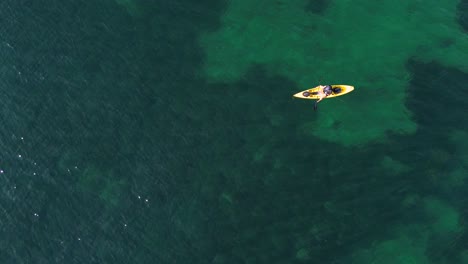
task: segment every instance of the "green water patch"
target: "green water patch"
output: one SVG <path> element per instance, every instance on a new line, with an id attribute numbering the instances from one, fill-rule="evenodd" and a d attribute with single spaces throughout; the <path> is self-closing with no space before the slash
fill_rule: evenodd
<path id="1" fill-rule="evenodd" d="M 58 162 L 57 167 L 65 176 L 77 179 L 76 184 L 79 189 L 92 198 L 98 198 L 107 206 L 113 208 L 119 206 L 121 194 L 126 190 L 127 184 L 126 180 L 117 178 L 112 169 L 103 169 L 94 165 L 84 165 L 83 169 L 81 163 L 77 167 L 77 160 L 74 159 L 79 157 L 76 152 L 71 151 L 67 151 Z"/>
<path id="2" fill-rule="evenodd" d="M 374 263 L 399 263 L 403 264 L 410 263 L 414 264 L 445 263 L 453 263 L 453 260 L 458 253 L 452 249 L 456 245 L 459 235 L 463 233 L 463 229 L 459 222 L 460 215 L 452 206 L 440 199 L 435 197 L 428 197 L 420 198 L 416 195 L 409 195 L 404 201 L 405 207 L 411 204 L 412 208 L 407 210 L 417 210 L 418 207 L 423 207 L 424 214 L 426 220 L 413 223 L 408 222 L 403 225 L 394 225 L 389 233 L 390 238 L 384 239 L 380 241 L 374 242 L 369 246 L 355 251 L 352 255 L 352 259 L 351 263 L 361 264 Z"/>
<path id="3" fill-rule="evenodd" d="M 408 58 L 416 56 L 425 61 L 436 60 L 445 65 L 454 66 L 466 71 L 468 58 L 465 51 L 468 47 L 468 40 L 455 22 L 457 0 L 444 1 L 443 7 L 437 0 L 423 5 L 415 0 L 396 5 L 391 1 L 376 2 L 364 1 L 333 1 L 321 16 L 305 11 L 309 1 L 297 0 L 282 4 L 263 5 L 257 2 L 231 1 L 222 19 L 222 27 L 218 30 L 202 35 L 199 40 L 207 55 L 203 72 L 212 81 L 234 81 L 242 78 L 252 64 L 264 64 L 268 70 L 288 77 L 296 82 L 300 90 L 322 83 L 351 84 L 356 86 L 356 90 L 348 96 L 324 101 L 319 108 L 320 113 L 313 117 L 319 122 L 312 124 L 304 122 L 302 130 L 306 136 L 312 136 L 346 145 L 353 145 L 385 139 L 388 131 L 403 134 L 412 134 L 417 127 L 405 105 L 409 74 L 405 66 Z M 277 90 L 285 90 L 291 93 L 298 92 L 291 87 L 273 87 Z M 305 112 L 311 111 L 311 107 L 304 107 Z"/>
<path id="4" fill-rule="evenodd" d="M 121 6 L 127 10 L 132 16 L 140 16 L 142 11 L 141 10 L 136 0 L 115 0 L 117 4 Z"/>
<path id="5" fill-rule="evenodd" d="M 465 250 L 461 252 L 459 257 L 461 262 L 461 264 L 468 264 L 468 250 Z"/>
<path id="6" fill-rule="evenodd" d="M 407 165 L 403 163 L 388 156 L 386 156 L 382 159 L 381 164 L 382 168 L 396 174 L 399 174 L 408 172 L 410 169 L 411 168 Z"/>
<path id="7" fill-rule="evenodd" d="M 428 215 L 431 220 L 431 229 L 433 233 L 438 234 L 450 234 L 461 230 L 460 222 L 460 215 L 453 207 L 439 199 L 429 197 L 423 200 L 423 205 Z"/>
<path id="8" fill-rule="evenodd" d="M 404 234 L 391 239 L 379 242 L 376 243 L 369 248 L 358 251 L 353 255 L 351 263 L 356 264 L 369 264 L 373 263 L 386 264 L 427 264 L 431 263 L 425 253 L 426 249 L 425 244 L 425 238 L 419 243 L 415 243 L 414 238 L 413 238 Z"/>
<path id="9" fill-rule="evenodd" d="M 98 196 L 102 202 L 104 202 L 107 206 L 114 207 L 118 206 L 119 204 L 121 194 L 126 184 L 125 180 L 121 179 L 115 179 L 114 173 L 110 170 L 103 170 L 98 168 L 94 166 L 89 166 L 83 170 L 83 173 L 79 177 L 78 183 L 80 188 L 86 193 L 87 192 L 94 196 Z"/>

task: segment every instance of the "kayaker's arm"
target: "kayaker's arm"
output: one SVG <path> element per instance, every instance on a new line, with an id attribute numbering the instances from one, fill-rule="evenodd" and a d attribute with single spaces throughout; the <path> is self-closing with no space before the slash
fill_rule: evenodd
<path id="1" fill-rule="evenodd" d="M 314 111 L 317 110 L 318 104 L 323 98 L 321 98 L 315 102 L 314 107 Z"/>
<path id="2" fill-rule="evenodd" d="M 318 104 L 318 103 L 328 96 L 328 94 L 324 94 L 326 95 L 322 95 L 315 103 L 314 106 L 314 110 L 317 110 Z"/>

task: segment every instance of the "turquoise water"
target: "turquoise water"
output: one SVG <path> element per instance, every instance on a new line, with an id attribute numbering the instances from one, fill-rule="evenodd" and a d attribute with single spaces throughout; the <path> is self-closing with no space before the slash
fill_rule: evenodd
<path id="1" fill-rule="evenodd" d="M 398 6 L 392 1 L 285 1 L 265 2 L 104 0 L 100 1 L 5 1 L 1 2 L 0 85 L 1 98 L 0 159 L 0 263 L 383 263 L 441 263 L 468 264 L 467 203 L 468 134 L 466 119 L 468 26 L 466 1 L 408 1 Z M 320 83 L 353 84 L 357 89 L 349 95 L 321 102 L 316 113 L 311 101 L 293 100 L 290 95 Z"/>

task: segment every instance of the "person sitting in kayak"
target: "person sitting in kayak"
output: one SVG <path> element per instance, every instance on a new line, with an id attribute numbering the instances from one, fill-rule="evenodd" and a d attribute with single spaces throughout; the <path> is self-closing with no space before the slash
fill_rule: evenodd
<path id="1" fill-rule="evenodd" d="M 319 99 L 315 102 L 314 106 L 314 110 L 318 109 L 317 108 L 317 104 L 322 100 L 333 93 L 333 87 L 332 89 L 331 85 L 324 85 L 326 86 L 319 85 L 320 88 L 317 94 L 319 97 Z"/>

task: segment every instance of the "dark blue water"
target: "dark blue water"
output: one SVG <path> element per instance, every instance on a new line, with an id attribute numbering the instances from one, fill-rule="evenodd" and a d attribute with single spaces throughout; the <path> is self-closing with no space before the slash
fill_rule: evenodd
<path id="1" fill-rule="evenodd" d="M 239 80 L 213 81 L 200 73 L 208 52 L 200 46 L 199 36 L 219 29 L 229 3 L 214 1 L 71 1 L 67 2 L 51 0 L 39 2 L 7 0 L 1 3 L 0 84 L 1 107 L 0 152 L 0 263 L 467 263 L 466 202 L 468 156 L 467 145 L 466 105 L 468 73 L 437 61 L 425 62 L 414 56 L 404 64 L 409 76 L 405 106 L 417 128 L 414 133 L 388 133 L 388 140 L 350 146 L 298 133 L 303 122 L 317 122 L 311 105 L 291 100 L 292 91 L 280 87 L 300 87 L 295 81 L 274 71 L 266 64 L 252 65 Z M 325 14 L 331 4 L 326 1 L 310 2 L 305 7 L 316 15 Z M 352 96 L 363 105 L 372 99 L 359 94 L 357 89 Z M 464 3 L 459 3 L 460 23 L 464 22 Z M 341 129 L 339 117 L 329 131 Z"/>

